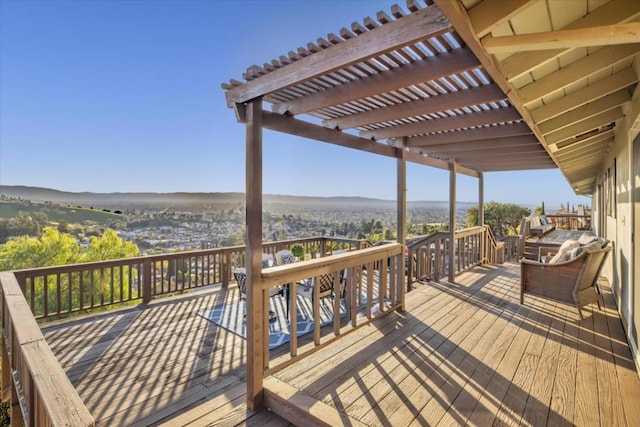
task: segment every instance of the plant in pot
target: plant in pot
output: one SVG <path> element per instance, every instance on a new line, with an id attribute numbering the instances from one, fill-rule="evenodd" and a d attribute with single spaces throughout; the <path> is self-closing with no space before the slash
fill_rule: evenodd
<path id="1" fill-rule="evenodd" d="M 290 250 L 293 256 L 298 260 L 302 259 L 304 255 L 305 251 L 304 246 L 298 243 L 296 243 L 291 246 Z"/>

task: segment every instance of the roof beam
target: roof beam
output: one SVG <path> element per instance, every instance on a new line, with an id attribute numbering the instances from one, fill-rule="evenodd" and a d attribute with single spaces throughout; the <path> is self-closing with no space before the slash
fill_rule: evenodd
<path id="1" fill-rule="evenodd" d="M 539 128 L 542 134 L 546 135 L 571 125 L 579 121 L 587 119 L 631 101 L 631 95 L 624 89 L 606 96 L 560 115 L 539 125 Z"/>
<path id="2" fill-rule="evenodd" d="M 593 130 L 617 120 L 623 117 L 623 113 L 621 107 L 616 107 L 615 109 L 609 110 L 573 124 L 557 131 L 551 133 L 545 136 L 547 144 L 556 144 L 559 142 Z"/>
<path id="3" fill-rule="evenodd" d="M 511 0 L 507 1 L 501 0 L 483 0 L 468 11 L 469 18 L 478 37 L 481 38 L 492 30 L 492 28 L 506 21 L 516 14 L 530 5 L 536 0 Z"/>
<path id="4" fill-rule="evenodd" d="M 506 99 L 506 95 L 494 83 L 478 87 L 431 97 L 375 109 L 334 119 L 325 120 L 322 124 L 326 127 L 343 129 L 354 128 L 371 124 L 445 111 L 448 110 Z"/>
<path id="5" fill-rule="evenodd" d="M 531 111 L 532 118 L 539 124 L 545 121 L 553 118 L 561 114 L 619 90 L 627 87 L 637 82 L 638 77 L 632 68 L 627 68 L 623 70 L 558 99 Z"/>
<path id="6" fill-rule="evenodd" d="M 319 76 L 388 52 L 419 41 L 425 38 L 439 35 L 447 31 L 450 27 L 449 21 L 439 8 L 431 6 L 395 20 L 340 43 L 303 58 L 244 84 L 230 89 L 226 93 L 227 106 L 232 107 L 237 103 L 243 103 L 259 97 L 314 78 Z"/>
<path id="7" fill-rule="evenodd" d="M 579 29 L 572 29 L 496 37 L 488 36 L 482 39 L 482 46 L 491 54 L 557 49 L 569 49 L 581 47 L 601 46 L 636 43 L 640 40 L 640 23 L 636 22 L 617 24 Z"/>
<path id="8" fill-rule="evenodd" d="M 461 152 L 472 150 L 493 150 L 511 147 L 535 145 L 539 148 L 540 144 L 533 134 L 507 138 L 497 138 L 486 140 L 472 141 L 443 144 L 437 144 L 425 146 L 419 148 L 420 151 L 426 153 L 446 152 L 450 153 Z"/>
<path id="9" fill-rule="evenodd" d="M 589 136 L 585 138 L 568 140 L 556 144 L 556 148 L 555 152 L 559 152 L 575 145 L 589 144 L 595 141 L 602 141 L 611 138 L 615 138 L 615 131 L 612 127 L 612 129 Z"/>
<path id="10" fill-rule="evenodd" d="M 371 131 L 360 132 L 361 137 L 366 138 L 385 139 L 390 138 L 424 134 L 426 133 L 479 126 L 489 124 L 507 122 L 520 120 L 521 118 L 517 111 L 513 107 L 457 115 L 439 119 L 423 120 L 411 124 L 392 126 L 382 128 Z"/>
<path id="11" fill-rule="evenodd" d="M 531 161 L 536 161 L 549 159 L 549 157 L 542 147 L 538 146 L 536 150 L 532 151 L 528 148 L 522 152 L 516 151 L 503 150 L 498 152 L 486 152 L 464 153 L 463 154 L 457 153 L 454 155 L 449 155 L 442 152 L 440 156 L 463 162 L 469 162 L 473 164 L 478 161 L 482 161 L 498 163 L 502 161 L 508 161 L 521 159 L 525 159 Z M 436 157 L 440 157 L 437 154 Z"/>
<path id="12" fill-rule="evenodd" d="M 581 147 L 579 150 L 571 152 L 564 152 L 558 154 L 558 159 L 563 167 L 566 167 L 570 165 L 572 161 L 585 161 L 591 155 L 597 154 L 597 155 L 601 156 L 602 152 L 607 150 L 609 147 L 609 142 L 604 142 L 604 141 L 599 144 L 593 145 L 589 147 Z"/>
<path id="13" fill-rule="evenodd" d="M 563 30 L 588 28 L 589 27 L 621 23 L 633 20 L 636 16 L 640 15 L 640 2 L 625 0 L 611 0 L 585 16 L 563 27 Z M 569 49 L 555 49 L 550 50 L 516 53 L 504 59 L 499 65 L 506 78 L 510 81 L 519 77 L 537 67 L 541 66 L 558 57 L 562 54 L 569 51 Z"/>
<path id="14" fill-rule="evenodd" d="M 297 115 L 345 103 L 436 79 L 456 73 L 467 71 L 479 66 L 478 61 L 468 49 L 461 48 L 450 52 L 441 54 L 395 68 L 331 88 L 319 91 L 309 95 L 280 103 L 273 104 L 272 111 L 281 114 L 288 113 L 292 115 Z"/>
<path id="15" fill-rule="evenodd" d="M 514 123 L 512 124 L 507 124 L 483 127 L 479 128 L 454 131 L 443 133 L 412 137 L 408 139 L 407 143 L 409 147 L 421 147 L 442 144 L 456 143 L 476 141 L 480 141 L 498 138 L 506 138 L 525 135 L 533 135 L 527 124 L 523 123 Z"/>
<path id="16" fill-rule="evenodd" d="M 640 43 L 602 48 L 590 55 L 580 59 L 546 76 L 523 87 L 518 90 L 521 101 L 526 105 L 536 101 L 547 95 L 588 77 L 596 73 L 605 68 L 610 67 L 636 54 L 640 48 Z"/>

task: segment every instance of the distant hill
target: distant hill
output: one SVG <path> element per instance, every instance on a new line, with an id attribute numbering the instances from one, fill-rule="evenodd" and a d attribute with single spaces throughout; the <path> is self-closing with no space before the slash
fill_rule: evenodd
<path id="1" fill-rule="evenodd" d="M 51 202 L 63 205 L 78 205 L 122 210 L 134 208 L 161 208 L 187 206 L 209 207 L 240 206 L 244 204 L 245 198 L 244 193 L 205 193 L 199 192 L 193 193 L 187 192 L 165 193 L 120 193 L 68 192 L 45 188 L 25 186 L 12 186 L 0 185 L 0 195 L 28 200 L 36 202 Z M 265 205 L 292 204 L 310 206 L 347 206 L 365 208 L 372 208 L 395 209 L 396 201 L 361 197 L 324 197 L 306 196 L 274 195 L 266 194 L 264 198 Z M 416 201 L 408 203 L 408 208 L 430 208 L 439 209 L 448 208 L 448 201 Z M 459 202 L 458 209 L 464 209 L 477 204 L 468 202 Z"/>

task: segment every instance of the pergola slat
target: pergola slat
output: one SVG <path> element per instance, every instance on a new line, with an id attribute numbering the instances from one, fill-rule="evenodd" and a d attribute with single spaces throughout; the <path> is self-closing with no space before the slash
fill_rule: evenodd
<path id="1" fill-rule="evenodd" d="M 410 124 L 386 127 L 373 131 L 361 132 L 361 137 L 368 138 L 383 139 L 397 137 L 417 135 L 426 133 L 479 126 L 488 123 L 500 123 L 520 120 L 521 118 L 514 108 L 509 107 L 493 110 L 457 115 L 441 119 L 425 120 Z"/>
<path id="2" fill-rule="evenodd" d="M 334 119 L 324 121 L 323 125 L 326 127 L 343 129 L 354 128 L 365 125 L 393 120 L 420 115 L 444 111 L 465 106 L 475 105 L 505 99 L 505 96 L 499 88 L 495 85 L 487 85 L 460 91 L 399 104 L 385 108 L 378 108 L 360 113 Z"/>
<path id="3" fill-rule="evenodd" d="M 448 20 L 437 7 L 429 7 L 415 12 L 401 20 L 396 20 L 340 44 L 342 48 L 337 50 L 327 49 L 300 59 L 286 67 L 277 70 L 242 86 L 231 89 L 226 92 L 227 106 L 232 107 L 237 103 L 243 103 L 264 95 L 313 78 L 348 65 L 357 63 L 378 55 L 418 41 L 429 35 L 429 36 L 450 30 L 450 24 Z"/>
<path id="4" fill-rule="evenodd" d="M 534 135 L 524 135 L 506 138 L 497 138 L 485 140 L 471 141 L 454 143 L 430 145 L 417 148 L 422 152 L 428 153 L 443 152 L 453 153 L 454 152 L 463 152 L 469 150 L 492 150 L 504 148 L 534 145 L 540 148 L 540 145 Z"/>
<path id="5" fill-rule="evenodd" d="M 514 123 L 510 124 L 482 127 L 478 128 L 452 131 L 435 134 L 412 137 L 408 139 L 408 147 L 420 147 L 432 145 L 473 141 L 478 141 L 497 138 L 504 138 L 525 135 L 532 135 L 531 131 L 526 123 Z"/>
<path id="6" fill-rule="evenodd" d="M 479 66 L 478 62 L 472 54 L 464 49 L 456 52 L 438 55 L 419 62 L 411 63 L 341 85 L 309 95 L 309 96 L 273 105 L 271 110 L 280 114 L 287 113 L 297 115 L 343 103 L 406 87 L 431 80 L 437 79 L 453 73 L 469 70 Z"/>

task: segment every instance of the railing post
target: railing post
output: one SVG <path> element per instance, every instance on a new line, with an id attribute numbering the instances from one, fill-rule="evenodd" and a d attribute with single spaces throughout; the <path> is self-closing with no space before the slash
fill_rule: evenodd
<path id="1" fill-rule="evenodd" d="M 324 257 L 326 254 L 326 238 L 323 238 L 320 242 L 320 257 Z"/>
<path id="2" fill-rule="evenodd" d="M 229 270 L 229 252 L 223 252 L 221 258 L 221 270 L 220 274 L 221 274 L 222 287 L 226 289 L 227 287 L 228 289 L 230 273 Z"/>
<path id="3" fill-rule="evenodd" d="M 151 278 L 152 272 L 151 264 L 152 262 L 150 258 L 146 258 L 143 263 L 142 293 L 144 303 L 149 303 L 152 298 L 152 276 Z"/>

